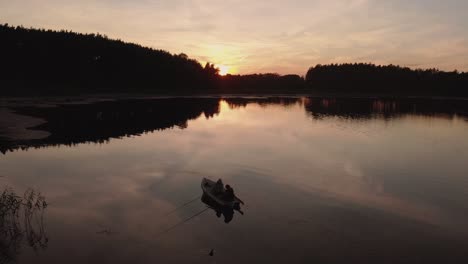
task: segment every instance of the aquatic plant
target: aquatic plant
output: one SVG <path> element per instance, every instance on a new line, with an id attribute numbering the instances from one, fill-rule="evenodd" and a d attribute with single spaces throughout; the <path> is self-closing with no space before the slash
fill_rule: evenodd
<path id="1" fill-rule="evenodd" d="M 10 188 L 6 188 L 0 195 L 0 264 L 15 262 L 16 257 L 19 253 L 23 241 L 25 238 L 29 246 L 35 250 L 47 247 L 48 239 L 45 231 L 43 217 L 44 211 L 47 207 L 47 203 L 44 196 L 39 192 L 29 189 L 24 193 L 23 197 L 19 196 Z"/>

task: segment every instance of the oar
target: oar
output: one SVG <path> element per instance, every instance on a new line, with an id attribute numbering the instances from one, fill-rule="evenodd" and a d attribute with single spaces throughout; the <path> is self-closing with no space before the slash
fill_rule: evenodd
<path id="1" fill-rule="evenodd" d="M 239 200 L 242 205 L 244 205 L 244 203 L 241 199 L 234 195 L 235 198 Z"/>

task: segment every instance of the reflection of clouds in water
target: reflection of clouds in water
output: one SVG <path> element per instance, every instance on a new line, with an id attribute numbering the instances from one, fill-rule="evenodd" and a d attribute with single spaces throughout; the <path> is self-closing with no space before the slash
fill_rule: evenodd
<path id="1" fill-rule="evenodd" d="M 339 238 L 347 220 L 352 221 L 355 232 L 346 230 L 347 239 L 359 241 L 368 224 L 375 224 L 375 231 L 383 227 L 378 224 L 389 223 L 396 236 L 402 230 L 417 232 L 409 227 L 417 224 L 424 230 L 431 230 L 433 224 L 446 230 L 466 227 L 466 216 L 455 217 L 464 207 L 456 202 L 466 201 L 463 191 L 453 186 L 457 184 L 463 188 L 464 156 L 451 156 L 451 146 L 468 146 L 465 135 L 467 123 L 459 123 L 447 128 L 445 121 L 434 117 L 428 125 L 428 120 L 415 118 L 399 118 L 389 122 L 377 119 L 353 124 L 349 119 L 341 131 L 332 125 L 340 120 L 332 118 L 311 121 L 300 106 L 293 105 L 286 110 L 279 106 L 263 107 L 250 103 L 244 109 L 226 109 L 209 121 L 203 117 L 190 121 L 186 130 L 171 129 L 147 134 L 139 137 L 114 140 L 105 145 L 79 145 L 72 148 L 49 148 L 10 153 L 0 158 L 0 173 L 11 186 L 35 186 L 48 195 L 51 205 L 48 216 L 55 243 L 53 250 L 65 252 L 61 259 L 81 258 L 67 248 L 82 248 L 84 255 L 104 255 L 112 252 L 123 261 L 130 261 L 130 257 L 138 255 L 142 259 L 174 260 L 192 262 L 200 249 L 216 247 L 225 256 L 232 246 L 226 237 L 245 244 L 239 251 L 263 245 L 258 251 L 266 254 L 279 245 L 274 241 L 300 241 L 294 246 L 302 251 L 304 244 L 317 245 L 316 237 L 322 238 L 327 231 L 327 239 Z M 204 176 L 213 179 L 222 178 L 224 182 L 233 185 L 238 195 L 247 203 L 246 215 L 227 227 L 212 213 L 202 215 L 172 231 L 162 239 L 153 238 L 162 230 L 200 210 L 201 201 L 167 217 L 166 213 L 201 193 L 200 182 Z M 355 127 L 366 129 L 370 124 L 385 130 L 385 134 L 371 132 L 372 138 L 355 133 Z M 97 236 L 99 224 L 119 233 L 115 237 Z M 421 144 L 430 139 L 437 139 L 438 144 L 431 146 Z M 451 207 L 440 207 L 449 199 L 456 199 Z M 443 171 L 451 171 L 445 180 L 439 176 Z M 259 235 L 245 239 L 253 229 Z M 452 191 L 439 193 L 437 187 Z M 70 240 L 72 245 L 61 245 Z"/>
<path id="2" fill-rule="evenodd" d="M 351 162 L 346 162 L 344 165 L 344 171 L 349 175 L 353 177 L 362 178 L 363 178 L 364 174 L 362 170 L 354 164 L 350 163 Z"/>
<path id="3" fill-rule="evenodd" d="M 340 121 L 329 117 L 315 123 L 312 127 L 300 120 L 296 120 L 298 116 L 287 116 L 288 124 L 294 124 L 290 129 L 294 130 L 293 137 L 288 137 L 281 133 L 281 129 L 263 133 L 261 138 L 250 141 L 249 132 L 241 138 L 231 134 L 225 135 L 229 140 L 222 142 L 242 142 L 242 147 L 233 144 L 229 146 L 229 150 L 233 148 L 236 152 L 244 150 L 244 157 L 235 156 L 237 160 L 242 160 L 244 165 L 267 167 L 274 172 L 270 176 L 276 177 L 287 183 L 308 188 L 318 188 L 325 192 L 329 191 L 344 199 L 354 198 L 357 203 L 365 203 L 372 206 L 387 208 L 396 214 L 400 211 L 410 217 L 426 222 L 426 215 L 433 215 L 427 219 L 447 226 L 451 217 L 437 207 L 431 205 L 427 201 L 415 200 L 410 197 L 399 197 L 393 188 L 385 188 L 384 181 L 390 177 L 404 184 L 405 179 L 397 173 L 398 169 L 425 155 L 420 146 L 414 146 L 413 137 L 418 138 L 420 128 L 427 131 L 427 119 L 411 117 L 383 120 L 378 119 L 364 120 L 354 123 L 350 120 L 345 120 L 347 125 L 341 127 L 343 131 L 335 135 L 333 125 Z M 357 128 L 369 129 L 370 124 L 372 139 L 359 137 L 359 133 L 355 133 Z M 247 105 L 250 115 L 255 116 L 257 110 L 254 105 Z M 344 167 L 340 160 L 344 161 L 345 175 L 333 168 Z M 431 118 L 432 122 L 440 122 L 442 126 L 445 119 Z M 261 153 L 260 157 L 249 159 L 251 153 Z M 241 126 L 237 130 L 248 131 L 250 127 Z M 286 148 L 285 140 L 292 140 L 288 144 L 294 148 Z M 405 148 L 412 149 L 410 153 L 401 153 Z M 452 134 L 455 132 L 445 129 L 444 133 Z M 347 162 L 349 156 L 353 157 L 353 163 Z M 418 186 L 411 185 L 404 188 L 418 188 Z M 351 178 L 343 177 L 347 174 L 355 176 Z M 428 184 L 421 179 L 420 185 Z M 282 141 L 276 140 L 281 134 Z M 404 154 L 394 157 L 395 153 Z M 386 133 L 374 133 L 379 130 Z M 265 153 L 268 158 L 264 163 Z M 327 124 L 333 126 L 331 130 Z"/>

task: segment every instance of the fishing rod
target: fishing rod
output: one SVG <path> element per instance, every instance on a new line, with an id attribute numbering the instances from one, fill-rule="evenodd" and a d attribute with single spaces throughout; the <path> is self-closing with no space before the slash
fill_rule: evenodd
<path id="1" fill-rule="evenodd" d="M 186 219 L 168 228 L 169 229 L 164 230 L 155 236 L 156 237 L 157 237 L 166 233 L 183 224 L 196 217 L 200 215 L 209 209 L 210 209 L 210 207 L 206 207 L 206 208 L 197 213 Z"/>
<path id="2" fill-rule="evenodd" d="M 171 215 L 171 214 L 188 205 L 194 202 L 202 197 L 202 195 L 200 195 L 191 200 L 177 207 L 171 211 L 166 214 L 165 216 Z"/>

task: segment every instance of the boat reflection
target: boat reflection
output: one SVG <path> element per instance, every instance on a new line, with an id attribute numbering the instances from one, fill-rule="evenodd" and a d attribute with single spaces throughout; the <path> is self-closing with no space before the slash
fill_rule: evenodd
<path id="1" fill-rule="evenodd" d="M 241 210 L 240 205 L 233 208 L 234 207 L 227 207 L 219 205 L 216 201 L 214 201 L 211 197 L 204 193 L 201 198 L 201 201 L 205 204 L 216 213 L 216 215 L 219 219 L 222 215 L 224 218 L 224 223 L 228 223 L 232 221 L 234 217 L 235 211 L 239 212 L 242 216 L 245 213 Z"/>
<path id="2" fill-rule="evenodd" d="M 240 204 L 245 204 L 242 200 L 235 196 L 233 188 L 228 185 L 224 186 L 222 180 L 220 179 L 216 182 L 206 178 L 202 178 L 201 187 L 203 191 L 203 194 L 201 199 L 207 206 L 215 211 L 218 218 L 222 215 L 224 216 L 224 222 L 227 223 L 231 222 L 234 216 L 234 209 L 243 215 L 243 213 L 241 210 Z"/>

